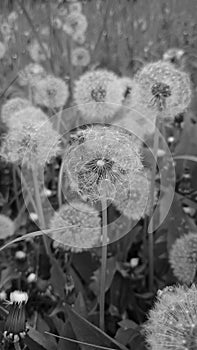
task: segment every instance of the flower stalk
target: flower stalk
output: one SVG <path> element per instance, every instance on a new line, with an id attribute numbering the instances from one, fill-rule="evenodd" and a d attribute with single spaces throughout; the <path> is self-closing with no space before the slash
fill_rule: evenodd
<path id="1" fill-rule="evenodd" d="M 103 196 L 101 200 L 102 210 L 102 250 L 101 265 L 101 269 L 100 288 L 100 297 L 99 302 L 100 306 L 99 325 L 100 327 L 104 332 L 105 328 L 105 322 L 104 318 L 105 312 L 105 292 L 106 276 L 107 256 L 107 202 L 105 197 Z"/>

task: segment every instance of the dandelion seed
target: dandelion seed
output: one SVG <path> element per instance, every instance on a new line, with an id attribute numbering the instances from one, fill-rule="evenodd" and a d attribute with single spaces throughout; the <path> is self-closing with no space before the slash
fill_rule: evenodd
<path id="1" fill-rule="evenodd" d="M 67 32 L 65 33 L 72 36 L 77 33 L 84 33 L 86 30 L 88 25 L 86 17 L 81 13 L 75 11 L 75 12 L 70 13 L 66 18 L 66 21 L 64 25 L 63 26 L 63 31 Z"/>
<path id="2" fill-rule="evenodd" d="M 187 108 L 190 103 L 191 99 L 191 89 L 190 80 L 188 74 L 174 68 L 173 64 L 161 61 L 156 62 L 148 64 L 137 74 L 135 79 L 136 83 L 135 87 L 132 91 L 132 97 L 131 102 L 136 109 L 139 110 L 141 106 L 145 106 L 148 110 L 152 110 L 153 113 L 162 112 L 162 116 L 166 118 L 174 118 L 178 114 L 182 112 Z"/>
<path id="3" fill-rule="evenodd" d="M 15 225 L 13 221 L 8 217 L 6 215 L 0 214 L 0 239 L 5 239 L 13 235 L 15 231 Z"/>
<path id="4" fill-rule="evenodd" d="M 29 85 L 33 86 L 35 82 L 38 82 L 38 80 L 43 78 L 46 76 L 46 72 L 44 68 L 41 65 L 33 63 L 31 63 L 27 65 L 23 70 L 19 71 L 18 76 L 18 81 L 20 85 L 20 86 L 24 86 Z"/>
<path id="5" fill-rule="evenodd" d="M 83 131 L 83 135 L 66 150 L 65 155 L 66 163 L 65 161 L 64 170 L 70 181 L 70 185 L 79 195 L 87 197 L 90 200 L 99 200 L 102 195 L 102 186 L 105 185 L 110 190 L 106 192 L 116 192 L 117 186 L 119 186 L 122 191 L 122 186 L 128 186 L 129 179 L 135 175 L 142 167 L 139 148 L 133 141 L 131 136 L 124 131 L 112 126 L 94 125 Z"/>
<path id="6" fill-rule="evenodd" d="M 31 104 L 29 100 L 23 98 L 17 97 L 16 97 L 7 101 L 2 107 L 1 114 L 1 118 L 3 122 L 7 123 L 14 113 L 18 112 L 23 109 L 30 106 Z"/>
<path id="7" fill-rule="evenodd" d="M 67 84 L 61 79 L 50 75 L 45 78 L 37 82 L 34 87 L 34 100 L 36 104 L 50 108 L 56 108 L 63 107 L 65 104 L 69 96 L 69 92 Z"/>
<path id="8" fill-rule="evenodd" d="M 37 40 L 33 40 L 27 47 L 27 52 L 28 50 L 29 54 L 33 61 L 38 63 L 43 61 L 47 61 L 45 60 L 50 57 L 50 50 L 47 44 L 43 42 L 42 43 L 42 44 L 44 48 L 45 52 L 43 50 L 43 48 L 42 48 Z"/>
<path id="9" fill-rule="evenodd" d="M 195 285 L 192 285 L 192 287 L 180 286 L 167 287 L 158 293 L 157 300 L 154 307 L 150 312 L 148 321 L 144 327 L 144 331 L 147 343 L 152 350 L 166 350 L 195 349 L 197 346 L 197 309 L 196 305 L 197 297 L 197 290 Z"/>
<path id="10" fill-rule="evenodd" d="M 15 290 L 14 292 L 10 293 L 10 300 L 9 307 L 10 305 L 9 313 L 6 320 L 4 327 L 4 332 L 3 334 L 5 339 L 9 341 L 14 343 L 19 341 L 25 337 L 28 331 L 27 324 L 26 326 L 25 304 L 26 304 L 28 300 L 28 296 L 26 292 Z"/>
<path id="11" fill-rule="evenodd" d="M 107 119 L 111 119 L 114 115 L 120 108 L 122 104 L 124 97 L 124 86 L 121 82 L 120 78 L 113 73 L 106 70 L 98 70 L 94 71 L 90 71 L 82 75 L 79 79 L 75 84 L 74 97 L 76 103 L 79 110 L 85 118 L 89 121 L 95 121 Z"/>
<path id="12" fill-rule="evenodd" d="M 55 231 L 49 236 L 55 240 L 55 246 L 62 246 L 67 251 L 80 252 L 87 249 L 92 248 L 96 246 L 100 243 L 101 231 L 101 220 L 98 211 L 93 208 L 85 203 L 79 202 L 73 202 L 68 205 L 64 205 L 56 212 L 51 220 L 50 227 L 56 229 L 62 227 L 62 230 Z"/>
<path id="13" fill-rule="evenodd" d="M 72 55 L 71 60 L 73 65 L 76 66 L 82 67 L 87 66 L 90 62 L 90 55 L 88 50 L 84 48 L 76 48 L 72 51 Z"/>
<path id="14" fill-rule="evenodd" d="M 2 42 L 0 42 L 0 59 L 2 59 L 5 55 L 7 49 L 4 43 Z"/>
<path id="15" fill-rule="evenodd" d="M 170 252 L 169 258 L 170 264 L 172 268 L 174 274 L 180 282 L 186 283 L 188 284 L 194 281 L 197 269 L 197 234 L 195 233 L 189 233 L 177 239 L 173 245 Z"/>
<path id="16" fill-rule="evenodd" d="M 51 123 L 48 121 L 44 123 L 42 122 L 29 121 L 23 124 L 16 128 L 11 129 L 6 136 L 3 141 L 1 149 L 1 156 L 11 163 L 17 163 L 26 165 L 30 169 L 35 162 L 39 166 L 43 166 L 59 153 L 60 150 L 59 146 L 60 140 L 60 136 L 52 127 Z"/>

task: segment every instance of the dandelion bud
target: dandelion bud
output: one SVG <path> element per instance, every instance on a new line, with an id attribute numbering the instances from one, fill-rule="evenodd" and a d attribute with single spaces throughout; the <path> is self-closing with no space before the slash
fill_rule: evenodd
<path id="1" fill-rule="evenodd" d="M 186 283 L 188 284 L 194 281 L 197 269 L 197 234 L 195 233 L 189 233 L 177 239 L 176 240 L 171 249 L 169 257 L 170 264 L 172 268 L 174 274 L 180 282 Z"/>
<path id="2" fill-rule="evenodd" d="M 4 327 L 4 338 L 11 342 L 17 342 L 21 339 L 22 339 L 26 336 L 28 329 L 26 325 L 25 306 L 28 300 L 28 296 L 26 292 L 18 291 L 16 290 L 10 294 L 10 304 L 9 302 L 10 308 L 9 313 L 6 320 Z"/>
<path id="3" fill-rule="evenodd" d="M 36 274 L 34 273 L 30 273 L 27 277 L 27 282 L 30 283 L 36 282 L 37 278 Z"/>
<path id="4" fill-rule="evenodd" d="M 121 108 L 122 102 L 124 98 L 125 88 L 124 84 L 122 84 L 121 79 L 112 72 L 105 70 L 101 70 L 90 71 L 83 74 L 75 84 L 74 97 L 77 107 L 87 121 L 96 121 L 108 119 L 112 119 L 115 113 Z"/>
<path id="5" fill-rule="evenodd" d="M 24 261 L 25 260 L 27 255 L 26 254 L 24 251 L 19 250 L 17 251 L 16 251 L 15 255 L 15 259 L 19 260 L 20 261 Z"/>
<path id="6" fill-rule="evenodd" d="M 37 213 L 32 212 L 28 214 L 30 215 L 29 216 L 32 221 L 37 221 L 38 220 L 38 216 Z"/>
<path id="7" fill-rule="evenodd" d="M 167 350 L 171 349 L 176 350 L 185 349 L 195 349 L 197 346 L 197 311 L 196 306 L 197 290 L 195 285 L 192 285 L 191 288 L 180 286 L 167 287 L 158 294 L 154 307 L 149 314 L 149 318 L 144 327 L 144 332 L 148 346 L 153 350 Z"/>
<path id="8" fill-rule="evenodd" d="M 54 215 L 51 220 L 50 224 L 50 228 L 54 230 L 49 236 L 56 241 L 56 246 L 62 246 L 67 251 L 80 252 L 85 249 L 92 248 L 99 245 L 100 241 L 101 231 L 101 222 L 98 211 L 93 208 L 85 203 L 79 202 L 74 202 L 69 205 L 63 205 Z M 62 229 L 55 231 L 58 228 L 62 228 Z"/>
<path id="9" fill-rule="evenodd" d="M 133 268 L 137 267 L 139 263 L 139 258 L 132 258 L 130 261 L 130 266 Z"/>

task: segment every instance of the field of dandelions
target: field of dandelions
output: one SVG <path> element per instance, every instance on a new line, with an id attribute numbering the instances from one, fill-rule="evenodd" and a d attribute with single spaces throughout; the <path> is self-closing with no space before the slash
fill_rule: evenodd
<path id="1" fill-rule="evenodd" d="M 196 0 L 85 0 L 0 0 L 0 350 L 50 350 L 107 349 L 120 350 L 197 350 L 197 122 L 197 47 Z"/>

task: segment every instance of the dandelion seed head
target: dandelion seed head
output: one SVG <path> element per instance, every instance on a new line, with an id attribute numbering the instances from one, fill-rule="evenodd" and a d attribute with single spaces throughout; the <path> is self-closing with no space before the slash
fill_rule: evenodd
<path id="1" fill-rule="evenodd" d="M 18 342 L 26 336 L 28 329 L 26 324 L 25 305 L 27 303 L 28 299 L 28 293 L 17 290 L 14 290 L 10 295 L 9 309 L 9 313 L 5 322 L 3 335 L 6 340 L 13 343 Z"/>
<path id="2" fill-rule="evenodd" d="M 19 127 L 11 129 L 6 136 L 3 141 L 1 149 L 1 155 L 8 161 L 12 163 L 17 163 L 26 165 L 29 169 L 35 162 L 39 166 L 43 166 L 59 153 L 60 149 L 59 145 L 60 141 L 60 136 L 52 127 L 51 123 L 48 121 L 44 123 L 42 122 L 29 121 Z"/>
<path id="3" fill-rule="evenodd" d="M 150 171 L 145 171 L 144 171 L 136 175 L 133 179 L 131 178 L 129 186 L 124 189 L 126 190 L 121 191 L 117 191 L 117 195 L 113 202 L 117 209 L 127 217 L 134 220 L 138 220 L 143 217 L 147 214 L 149 210 L 150 190 Z"/>
<path id="4" fill-rule="evenodd" d="M 10 218 L 3 214 L 0 214 L 0 239 L 5 239 L 13 235 L 15 231 L 15 225 L 13 221 Z"/>
<path id="5" fill-rule="evenodd" d="M 124 84 L 121 84 L 121 79 L 112 72 L 105 70 L 101 70 L 90 71 L 83 74 L 75 84 L 74 97 L 77 107 L 84 117 L 89 121 L 95 121 L 107 119 L 111 119 L 114 115 L 120 108 L 122 104 L 124 97 Z"/>
<path id="6" fill-rule="evenodd" d="M 46 59 L 50 57 L 50 50 L 47 44 L 48 43 L 42 42 L 42 46 L 44 47 L 44 51 L 43 49 L 40 45 L 40 44 L 35 38 L 27 47 L 27 51 L 28 51 L 30 56 L 33 61 L 38 63 L 41 62 L 46 61 Z"/>
<path id="7" fill-rule="evenodd" d="M 73 202 L 68 205 L 64 205 L 56 212 L 51 220 L 50 224 L 50 228 L 55 229 L 62 227 L 62 230 L 52 232 L 50 235 L 51 238 L 55 240 L 55 245 L 62 247 L 67 251 L 80 252 L 87 249 L 92 248 L 98 245 L 100 241 L 101 233 L 101 220 L 99 216 L 99 212 L 90 206 L 85 203 L 79 202 Z"/>
<path id="8" fill-rule="evenodd" d="M 20 290 L 16 290 L 11 293 L 10 294 L 10 301 L 13 303 L 21 304 L 23 303 L 27 303 L 28 299 L 28 294 L 26 292 L 18 291 Z"/>
<path id="9" fill-rule="evenodd" d="M 142 167 L 139 146 L 135 143 L 130 135 L 124 131 L 112 126 L 94 125 L 84 130 L 82 135 L 72 145 L 68 147 L 65 153 L 65 157 L 66 161 L 64 166 L 64 170 L 70 181 L 70 185 L 79 195 L 87 197 L 90 200 L 99 200 L 102 196 L 102 185 L 107 186 L 112 192 L 116 191 L 117 184 L 120 188 L 127 185 L 130 177 L 135 175 Z"/>
<path id="10" fill-rule="evenodd" d="M 69 92 L 67 84 L 61 79 L 50 75 L 49 75 L 45 78 L 40 80 L 35 84 L 34 95 L 34 99 L 36 104 L 50 108 L 56 108 L 63 107 L 65 104 L 69 96 Z"/>
<path id="11" fill-rule="evenodd" d="M 197 234 L 195 233 L 189 233 L 177 239 L 176 240 L 171 249 L 169 259 L 174 275 L 176 276 L 179 281 L 188 284 L 194 281 L 197 269 Z"/>
<path id="12" fill-rule="evenodd" d="M 43 123 L 49 120 L 46 114 L 39 108 L 29 105 L 28 107 L 22 109 L 22 108 L 17 111 L 8 117 L 6 122 L 10 129 L 16 129 L 23 128 L 26 124 L 29 125 L 32 123 L 34 124 L 37 123 Z"/>
<path id="13" fill-rule="evenodd" d="M 156 62 L 148 64 L 144 66 L 141 71 L 137 74 L 135 79 L 136 83 L 135 89 L 132 90 L 132 96 L 133 106 L 139 109 L 141 105 L 146 106 L 147 110 L 158 111 L 162 111 L 165 118 L 172 118 L 176 115 L 182 112 L 189 106 L 191 99 L 191 87 L 190 80 L 188 74 L 177 69 L 175 69 L 173 65 L 167 62 L 161 61 Z"/>
<path id="14" fill-rule="evenodd" d="M 147 343 L 152 350 L 174 350 L 187 349 L 192 350 L 196 348 L 197 344 L 197 309 L 196 305 L 197 297 L 197 290 L 195 284 L 191 287 L 181 286 L 167 287 L 159 293 L 153 309 L 149 312 L 149 318 L 144 327 Z"/>
<path id="15" fill-rule="evenodd" d="M 16 97 L 7 101 L 2 107 L 1 114 L 1 118 L 3 122 L 7 123 L 14 113 L 18 112 L 23 109 L 30 106 L 31 105 L 30 101 L 24 98 Z"/>
<path id="16" fill-rule="evenodd" d="M 84 48 L 80 47 L 78 47 L 72 50 L 72 55 L 71 60 L 73 65 L 76 66 L 83 67 L 87 66 L 90 62 L 90 55 L 88 50 Z"/>
<path id="17" fill-rule="evenodd" d="M 44 78 L 46 76 L 46 72 L 44 68 L 40 65 L 35 63 L 30 63 L 23 69 L 18 73 L 18 81 L 20 86 L 24 86 L 28 85 L 33 86 L 35 82 L 36 82 L 40 79 Z"/>
<path id="18" fill-rule="evenodd" d="M 67 34 L 72 36 L 77 33 L 84 33 L 86 30 L 88 25 L 86 17 L 81 13 L 79 12 L 74 11 L 74 12 L 69 13 L 67 17 L 66 18 L 65 23 L 63 26 L 63 32 L 64 30 Z"/>
<path id="19" fill-rule="evenodd" d="M 84 33 L 77 32 L 73 34 L 72 37 L 73 41 L 80 45 L 83 45 L 85 43 L 86 39 L 86 37 Z"/>

